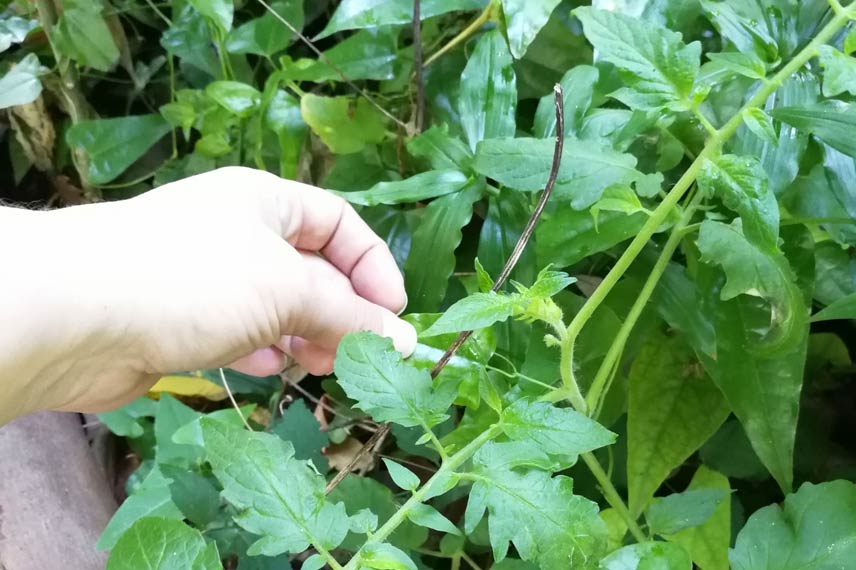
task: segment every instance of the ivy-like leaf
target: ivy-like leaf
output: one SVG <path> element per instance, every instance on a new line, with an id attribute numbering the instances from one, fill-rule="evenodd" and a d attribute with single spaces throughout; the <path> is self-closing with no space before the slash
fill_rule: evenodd
<path id="1" fill-rule="evenodd" d="M 371 206 L 382 204 L 390 205 L 415 202 L 446 195 L 459 191 L 469 183 L 469 177 L 457 170 L 431 170 L 400 181 L 380 182 L 368 190 L 353 192 L 344 192 L 339 194 L 351 203 L 360 205 Z"/>
<path id="2" fill-rule="evenodd" d="M 231 30 L 234 14 L 234 4 L 233 0 L 189 0 L 189 2 L 199 13 L 208 18 L 225 33 Z"/>
<path id="3" fill-rule="evenodd" d="M 104 72 L 109 71 L 118 61 L 120 53 L 102 13 L 103 6 L 100 0 L 72 0 L 64 3 L 62 12 L 51 34 L 51 43 L 58 52 L 74 60 L 81 66 L 94 68 Z"/>
<path id="4" fill-rule="evenodd" d="M 463 129 L 471 149 L 475 150 L 477 143 L 485 139 L 508 137 L 514 137 L 516 127 L 515 116 L 517 96 L 515 74 L 512 66 L 513 61 L 504 38 L 499 30 L 494 30 L 481 35 L 462 75 L 458 105 Z"/>
<path id="5" fill-rule="evenodd" d="M 237 81 L 216 81 L 209 84 L 205 90 L 205 94 L 227 111 L 232 114 L 239 117 L 245 118 L 251 115 L 256 107 L 261 103 L 261 94 L 256 88 L 251 85 Z"/>
<path id="6" fill-rule="evenodd" d="M 302 2 L 295 0 L 270 2 L 272 12 L 266 12 L 261 16 L 245 22 L 230 32 L 226 42 L 226 48 L 230 53 L 241 54 L 255 54 L 270 57 L 287 48 L 294 38 L 294 33 L 282 24 L 274 14 L 278 14 L 299 31 L 303 26 L 304 15 Z"/>
<path id="7" fill-rule="evenodd" d="M 107 565 L 107 570 L 137 570 L 144 568 L 151 570 L 223 570 L 215 542 L 207 543 L 200 532 L 188 526 L 181 521 L 155 517 L 140 518 L 121 538 L 111 552 Z"/>
<path id="8" fill-rule="evenodd" d="M 673 111 L 683 111 L 691 106 L 691 94 L 700 65 L 701 44 L 697 41 L 687 45 L 682 42 L 680 34 L 645 21 L 609 11 L 582 6 L 573 12 L 582 22 L 586 36 L 598 51 L 599 57 L 617 67 L 622 78 L 628 87 L 618 91 L 612 95 L 633 109 L 659 109 L 664 107 Z"/>
<path id="9" fill-rule="evenodd" d="M 26 56 L 10 70 L 0 78 L 0 109 L 27 104 L 36 100 L 42 92 L 42 85 L 39 77 L 45 71 L 36 55 L 31 53 Z"/>
<path id="10" fill-rule="evenodd" d="M 318 96 L 308 93 L 301 97 L 301 113 L 305 122 L 335 154 L 348 154 L 358 152 L 368 144 L 381 142 L 385 134 L 382 115 L 364 99 L 343 96 L 333 97 Z"/>
<path id="11" fill-rule="evenodd" d="M 697 527 L 709 519 L 721 503 L 728 498 L 728 493 L 721 489 L 694 489 L 680 493 L 676 493 L 657 499 L 646 509 L 645 516 L 649 529 L 656 534 L 665 535 L 673 534 L 689 528 Z"/>
<path id="12" fill-rule="evenodd" d="M 684 548 L 677 544 L 662 542 L 645 542 L 626 546 L 604 558 L 600 566 L 600 570 L 646 570 L 650 569 L 675 570 L 692 570 L 692 561 Z"/>
<path id="13" fill-rule="evenodd" d="M 372 29 L 360 31 L 338 43 L 333 47 L 325 51 L 323 57 L 317 60 L 302 59 L 292 62 L 287 57 L 282 58 L 285 74 L 290 79 L 298 81 L 310 81 L 318 83 L 328 81 L 343 81 L 342 75 L 352 80 L 360 79 L 387 80 L 394 78 L 397 59 L 397 47 L 398 29 L 382 28 L 377 30 Z"/>
<path id="14" fill-rule="evenodd" d="M 343 0 L 338 6 L 322 32 L 317 35 L 314 39 L 320 39 L 344 30 L 364 28 L 372 28 L 389 25 L 406 24 L 412 22 L 412 0 Z M 480 0 L 425 0 L 420 7 L 421 20 L 453 11 L 482 9 L 484 3 Z"/>
<path id="15" fill-rule="evenodd" d="M 222 496 L 243 513 L 235 519 L 242 528 L 262 537 L 247 550 L 250 555 L 274 556 L 286 552 L 295 553 L 305 551 L 312 543 L 330 550 L 342 543 L 349 529 L 349 522 L 343 503 L 333 504 L 325 500 L 325 479 L 305 462 L 295 459 L 293 446 L 274 435 L 260 432 L 251 432 L 204 418 L 201 423 L 208 459 L 217 478 L 223 486 Z"/>
<path id="16" fill-rule="evenodd" d="M 368 332 L 361 332 L 346 336 L 340 343 L 335 360 L 335 371 L 339 384 L 350 398 L 356 401 L 356 406 L 372 416 L 377 421 L 394 422 L 407 427 L 420 426 L 427 428 L 435 425 L 448 418 L 447 411 L 455 396 L 454 391 L 442 387 L 434 390 L 428 371 L 417 369 L 402 361 L 401 354 L 394 349 L 390 340 Z"/>
<path id="17" fill-rule="evenodd" d="M 507 34 L 512 55 L 517 59 L 521 59 L 540 30 L 548 21 L 552 12 L 560 2 L 560 0 L 501 0 L 502 9 L 506 22 Z"/>
<path id="18" fill-rule="evenodd" d="M 609 445 L 615 442 L 617 436 L 593 420 L 569 408 L 559 408 L 549 403 L 520 399 L 504 410 L 501 419 L 502 430 L 513 440 L 527 443 L 549 454 L 571 457 Z"/>
<path id="19" fill-rule="evenodd" d="M 786 497 L 783 508 L 773 505 L 758 510 L 749 519 L 739 534 L 730 557 L 733 570 L 823 570 L 848 567 L 856 557 L 856 486 L 847 480 L 817 484 L 806 483 L 795 493 Z"/>
<path id="20" fill-rule="evenodd" d="M 0 53 L 6 51 L 11 45 L 23 42 L 31 31 L 38 27 L 38 21 L 26 19 L 18 16 L 9 16 L 0 18 Z"/>

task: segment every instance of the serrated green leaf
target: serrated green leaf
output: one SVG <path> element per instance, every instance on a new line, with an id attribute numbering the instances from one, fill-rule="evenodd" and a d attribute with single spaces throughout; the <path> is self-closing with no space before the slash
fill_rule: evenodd
<path id="1" fill-rule="evenodd" d="M 197 414 L 196 419 L 176 429 L 171 438 L 172 442 L 177 444 L 204 447 L 204 441 L 200 422 L 203 417 L 208 419 L 222 422 L 234 427 L 243 427 L 243 421 L 241 416 L 248 419 L 256 407 L 255 403 L 239 407 L 239 411 L 233 408 L 227 408 L 209 413 L 204 415 Z"/>
<path id="2" fill-rule="evenodd" d="M 478 284 L 480 292 L 486 293 L 491 291 L 494 285 L 494 280 L 482 265 L 478 257 L 474 260 L 474 264 L 477 276 Z"/>
<path id="3" fill-rule="evenodd" d="M 760 108 L 749 108 L 744 111 L 743 116 L 744 122 L 749 130 L 764 141 L 774 146 L 778 146 L 778 136 L 774 127 L 770 116 Z"/>
<path id="4" fill-rule="evenodd" d="M 508 469 L 527 468 L 545 471 L 554 471 L 558 469 L 559 464 L 553 459 L 548 456 L 546 452 L 530 444 L 530 440 L 521 441 L 495 442 L 488 443 L 477 452 L 477 461 L 487 469 L 491 470 L 495 469 L 502 470 Z"/>
<path id="5" fill-rule="evenodd" d="M 477 145 L 481 140 L 514 136 L 516 128 L 515 116 L 517 99 L 516 82 L 512 58 L 502 35 L 497 29 L 484 34 L 478 41 L 462 75 L 458 105 L 462 128 L 471 149 L 475 151 Z"/>
<path id="6" fill-rule="evenodd" d="M 120 53 L 102 13 L 103 7 L 101 1 L 81 0 L 64 2 L 63 9 L 51 34 L 51 43 L 57 52 L 74 60 L 81 66 L 94 68 L 100 71 L 109 71 L 118 61 Z"/>
<path id="7" fill-rule="evenodd" d="M 156 440 L 156 458 L 157 462 L 184 466 L 188 466 L 202 459 L 202 450 L 191 445 L 175 443 L 172 438 L 178 429 L 200 418 L 200 414 L 168 394 L 163 394 L 159 402 L 155 418 L 154 428 Z"/>
<path id="8" fill-rule="evenodd" d="M 303 59 L 292 62 L 283 57 L 285 72 L 289 80 L 314 82 L 343 81 L 342 75 L 351 80 L 388 80 L 394 78 L 398 54 L 397 45 L 398 29 L 383 28 L 379 29 L 362 30 L 338 43 L 330 49 L 325 51 L 322 58 L 317 60 Z"/>
<path id="9" fill-rule="evenodd" d="M 377 570 L 417 570 L 417 566 L 404 552 L 390 544 L 373 542 L 369 542 L 359 551 L 359 564 L 361 568 L 369 568 Z"/>
<path id="10" fill-rule="evenodd" d="M 188 0 L 191 5 L 201 14 L 213 22 L 225 33 L 231 30 L 234 14 L 234 7 L 233 0 Z"/>
<path id="11" fill-rule="evenodd" d="M 415 524 L 441 532 L 456 535 L 461 535 L 461 532 L 453 523 L 434 508 L 426 504 L 416 503 L 408 514 L 408 518 Z"/>
<path id="12" fill-rule="evenodd" d="M 823 95 L 827 97 L 833 97 L 845 92 L 856 95 L 856 58 L 843 54 L 831 46 L 825 45 L 818 48 L 819 58 L 820 63 L 824 70 L 823 79 Z"/>
<path id="13" fill-rule="evenodd" d="M 91 182 L 95 184 L 108 184 L 120 175 L 156 143 L 170 131 L 170 125 L 158 114 L 82 121 L 69 128 L 66 134 L 66 140 L 69 146 L 85 150 L 90 160 L 88 172 Z"/>
<path id="14" fill-rule="evenodd" d="M 304 120 L 321 140 L 336 154 L 348 154 L 358 152 L 368 144 L 381 142 L 385 135 L 383 119 L 378 111 L 364 99 L 344 96 L 332 97 L 319 96 L 312 94 L 305 94 L 301 99 L 301 113 Z"/>
<path id="15" fill-rule="evenodd" d="M 692 570 L 692 561 L 684 548 L 677 544 L 662 542 L 645 542 L 626 546 L 604 558 L 599 567 L 602 570 Z"/>
<path id="16" fill-rule="evenodd" d="M 148 516 L 139 520 L 123 535 L 111 552 L 107 565 L 107 570 L 137 570 L 144 568 L 151 570 L 223 570 L 215 542 L 207 544 L 201 533 L 180 521 Z"/>
<path id="17" fill-rule="evenodd" d="M 551 200 L 558 201 L 569 201 L 575 210 L 587 209 L 600 198 L 606 188 L 616 184 L 631 184 L 642 176 L 636 169 L 636 160 L 633 156 L 601 147 L 591 142 L 567 140 L 564 146 L 562 160 Z M 485 140 L 478 144 L 472 167 L 479 173 L 504 185 L 522 191 L 539 191 L 545 187 L 551 169 L 555 143 L 554 139 L 509 138 Z"/>
<path id="18" fill-rule="evenodd" d="M 507 35 L 512 55 L 517 59 L 521 59 L 540 30 L 548 21 L 553 11 L 561 0 L 501 0 L 502 11 L 505 17 Z"/>
<path id="19" fill-rule="evenodd" d="M 284 411 L 281 418 L 272 424 L 271 431 L 283 439 L 292 443 L 296 459 L 310 460 L 319 472 L 326 473 L 329 468 L 327 458 L 323 455 L 322 449 L 331 443 L 327 432 L 321 431 L 321 424 L 308 408 L 303 400 L 297 400 Z"/>
<path id="20" fill-rule="evenodd" d="M 146 397 L 141 397 L 126 405 L 114 411 L 98 414 L 98 419 L 113 433 L 119 436 L 126 437 L 135 438 L 143 435 L 143 428 L 139 420 L 145 417 L 153 417 L 157 409 L 157 402 Z"/>
<path id="21" fill-rule="evenodd" d="M 573 494 L 571 479 L 563 476 L 551 477 L 547 472 L 536 470 L 515 470 L 488 466 L 480 461 L 481 456 L 477 454 L 475 458 L 474 484 L 470 492 L 465 517 L 466 533 L 471 534 L 484 516 L 485 510 L 489 511 L 490 540 L 495 560 L 500 563 L 506 555 L 510 541 L 524 560 L 534 562 L 546 570 L 557 570 L 570 567 L 584 569 L 594 569 L 606 546 L 606 527 L 598 515 L 599 509 L 595 503 Z"/>
<path id="22" fill-rule="evenodd" d="M 391 205 L 421 201 L 446 195 L 459 191 L 471 181 L 468 176 L 457 170 L 430 170 L 403 180 L 388 182 L 379 182 L 368 190 L 355 192 L 344 192 L 339 194 L 350 203 L 367 206 L 373 206 L 381 204 Z"/>
<path id="23" fill-rule="evenodd" d="M 663 338 L 658 336 L 648 342 L 633 362 L 629 380 L 630 388 L 628 410 L 628 451 L 627 470 L 630 511 L 635 516 L 640 515 L 664 480 L 708 439 L 727 418 L 729 409 L 717 387 L 704 372 L 693 352 L 679 337 Z"/>
<path id="24" fill-rule="evenodd" d="M 350 516 L 350 527 L 351 531 L 361 534 L 367 534 L 375 531 L 378 525 L 378 516 L 369 509 L 367 508 L 359 510 L 356 514 Z"/>
<path id="25" fill-rule="evenodd" d="M 42 91 L 40 77 L 45 71 L 35 54 L 28 54 L 10 70 L 0 78 L 0 109 L 31 103 L 38 98 Z"/>
<path id="26" fill-rule="evenodd" d="M 728 208 L 738 213 L 741 217 L 744 235 L 760 249 L 771 252 L 778 251 L 779 210 L 776 198 L 769 187 L 765 172 L 758 161 L 751 157 L 743 157 L 732 155 L 724 155 L 714 160 L 705 160 L 697 182 L 703 192 L 720 197 Z"/>
<path id="27" fill-rule="evenodd" d="M 523 297 L 519 294 L 503 294 L 492 292 L 476 293 L 464 298 L 453 305 L 432 325 L 421 334 L 425 336 L 433 336 L 466 330 L 474 330 L 487 327 L 497 322 L 502 322 L 509 318 L 515 311 L 521 309 L 523 304 Z"/>
<path id="28" fill-rule="evenodd" d="M 816 104 L 799 107 L 786 107 L 774 109 L 771 114 L 774 118 L 784 122 L 804 132 L 812 134 L 835 149 L 851 157 L 856 157 L 856 139 L 852 136 L 856 123 L 856 107 L 852 104 L 836 100 L 828 100 Z"/>
<path id="29" fill-rule="evenodd" d="M 414 491 L 419 487 L 420 483 L 419 477 L 407 468 L 387 458 L 382 458 L 394 483 L 401 489 L 409 491 Z"/>
<path id="30" fill-rule="evenodd" d="M 823 570 L 848 567 L 856 557 L 856 488 L 853 483 L 846 481 L 833 481 L 819 484 L 804 483 L 797 492 L 786 497 L 783 509 L 777 505 L 765 507 L 754 513 L 740 532 L 730 556 L 733 570 Z"/>
<path id="31" fill-rule="evenodd" d="M 586 36 L 598 51 L 600 59 L 615 65 L 628 88 L 620 90 L 612 95 L 633 109 L 655 109 L 666 108 L 673 111 L 687 110 L 691 103 L 690 97 L 700 65 L 701 44 L 696 42 L 687 45 L 682 42 L 681 35 L 664 28 L 617 13 L 586 7 L 576 9 L 574 13 L 582 22 Z"/>
<path id="32" fill-rule="evenodd" d="M 235 520 L 243 529 L 262 537 L 247 550 L 250 555 L 274 556 L 286 552 L 295 553 L 305 551 L 312 543 L 329 550 L 341 544 L 350 529 L 343 503 L 334 504 L 325 500 L 325 479 L 309 466 L 308 462 L 296 460 L 292 446 L 275 435 L 258 432 L 252 432 L 203 418 L 201 422 L 208 460 L 215 475 L 223 487 L 222 497 L 242 512 Z"/>
<path id="33" fill-rule="evenodd" d="M 728 498 L 728 493 L 721 489 L 693 489 L 655 499 L 645 511 L 645 518 L 651 532 L 662 535 L 674 534 L 683 530 L 700 526 L 711 517 L 719 505 Z"/>
<path id="34" fill-rule="evenodd" d="M 527 443 L 549 454 L 571 457 L 597 449 L 614 443 L 617 436 L 593 420 L 569 408 L 560 408 L 545 402 L 532 401 L 528 399 L 520 399 L 504 410 L 501 417 L 501 424 L 504 433 L 513 440 Z"/>
<path id="35" fill-rule="evenodd" d="M 394 349 L 391 341 L 368 332 L 361 332 L 346 336 L 339 345 L 335 362 L 335 371 L 339 384 L 350 398 L 356 402 L 356 406 L 372 416 L 377 421 L 394 422 L 407 427 L 420 426 L 427 428 L 446 420 L 448 409 L 455 397 L 454 391 L 433 388 L 429 373 L 415 368 L 402 361 L 401 354 Z"/>
<path id="36" fill-rule="evenodd" d="M 728 557 L 728 552 L 731 541 L 731 499 L 725 498 L 715 509 L 710 517 L 702 525 L 684 530 L 676 534 L 665 537 L 668 541 L 680 544 L 689 552 L 691 557 L 700 570 L 729 570 Z M 716 488 L 727 495 L 731 492 L 729 481 L 725 476 L 702 465 L 698 468 L 688 488 L 689 490 L 700 489 L 708 490 Z"/>
<path id="37" fill-rule="evenodd" d="M 755 54 L 751 52 L 747 53 L 735 52 L 727 52 L 723 53 L 710 53 L 706 54 L 713 64 L 720 68 L 724 69 L 751 79 L 764 79 L 766 76 L 766 64 Z"/>
<path id="38" fill-rule="evenodd" d="M 226 42 L 226 48 L 230 53 L 241 54 L 254 54 L 270 57 L 287 48 L 294 38 L 294 33 L 280 22 L 271 11 L 266 11 L 263 15 L 243 23 L 229 33 Z M 299 31 L 303 26 L 303 3 L 298 0 L 276 1 L 270 4 L 272 10 Z"/>
<path id="39" fill-rule="evenodd" d="M 594 94 L 594 90 L 599 78 L 599 73 L 596 67 L 585 65 L 578 65 L 569 70 L 562 78 L 560 83 L 562 87 L 565 130 L 565 135 L 578 136 L 582 128 L 584 117 L 591 107 Z M 533 137 L 540 139 L 546 139 L 556 135 L 555 95 L 551 93 L 540 99 L 535 115 L 533 129 Z"/>
<path id="40" fill-rule="evenodd" d="M 547 298 L 552 297 L 565 289 L 578 280 L 562 271 L 556 271 L 547 267 L 539 272 L 533 285 L 524 292 L 525 296 L 531 298 Z"/>
<path id="41" fill-rule="evenodd" d="M 411 0 L 343 0 L 338 6 L 323 31 L 316 36 L 315 40 L 323 38 L 344 30 L 363 28 L 374 28 L 380 26 L 400 24 L 408 24 L 412 21 L 413 9 Z M 453 11 L 482 9 L 484 2 L 481 0 L 425 0 L 420 7 L 421 20 Z"/>
<path id="42" fill-rule="evenodd" d="M 438 170 L 451 169 L 468 169 L 472 158 L 472 153 L 465 143 L 456 136 L 450 134 L 448 125 L 444 123 L 440 125 L 434 125 L 408 142 L 407 147 L 408 152 L 415 157 L 427 159 L 433 168 Z"/>

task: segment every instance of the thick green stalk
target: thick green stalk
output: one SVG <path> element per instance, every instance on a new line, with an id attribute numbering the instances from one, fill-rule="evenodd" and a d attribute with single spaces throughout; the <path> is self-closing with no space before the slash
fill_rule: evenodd
<path id="1" fill-rule="evenodd" d="M 712 158 L 721 152 L 723 146 L 734 134 L 743 122 L 743 112 L 747 109 L 759 107 L 791 76 L 815 56 L 819 47 L 826 44 L 850 19 L 856 12 L 856 3 L 852 3 L 835 16 L 806 47 L 768 81 L 764 83 L 755 95 L 724 125 L 711 136 L 705 147 L 652 214 L 636 236 L 592 295 L 574 317 L 568 327 L 566 336 L 562 344 L 562 352 L 566 351 L 570 354 L 567 374 L 573 375 L 573 353 L 575 341 L 582 329 L 641 252 L 644 247 L 695 181 L 705 160 Z"/>
<path id="2" fill-rule="evenodd" d="M 407 518 L 414 505 L 423 503 L 428 493 L 437 482 L 450 475 L 474 455 L 477 450 L 500 433 L 501 429 L 498 425 L 493 425 L 456 453 L 443 462 L 439 470 L 399 508 L 393 516 L 372 535 L 372 542 L 382 542 L 388 538 Z M 344 570 L 355 570 L 359 562 L 360 554 L 358 553 L 344 566 Z"/>
<path id="3" fill-rule="evenodd" d="M 621 518 L 636 541 L 640 543 L 647 541 L 647 537 L 631 514 L 629 510 L 613 485 L 609 476 L 604 470 L 596 458 L 592 453 L 584 453 L 581 457 L 601 487 L 601 491 L 608 504 L 612 507 Z"/>
<path id="4" fill-rule="evenodd" d="M 479 15 L 476 19 L 475 19 L 463 30 L 429 57 L 425 61 L 423 67 L 427 67 L 445 54 L 450 51 L 473 35 L 486 23 L 491 20 L 496 9 L 492 0 Z"/>

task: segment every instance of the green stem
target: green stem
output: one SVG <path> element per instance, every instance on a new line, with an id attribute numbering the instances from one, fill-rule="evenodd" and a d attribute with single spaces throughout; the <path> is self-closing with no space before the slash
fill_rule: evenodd
<path id="1" fill-rule="evenodd" d="M 838 14 L 842 14 L 844 10 L 844 8 L 840 3 L 838 0 L 828 0 L 828 2 L 834 13 Z"/>
<path id="2" fill-rule="evenodd" d="M 400 507 L 372 536 L 372 542 L 383 542 L 405 521 L 415 505 L 423 503 L 428 493 L 438 481 L 442 481 L 473 456 L 477 450 L 500 433 L 501 429 L 498 425 L 493 425 L 456 453 L 443 462 L 439 470 Z M 361 555 L 358 553 L 345 565 L 343 570 L 356 570 Z"/>
<path id="3" fill-rule="evenodd" d="M 568 343 L 568 333 L 564 330 L 560 337 L 560 373 L 563 385 L 563 391 L 565 396 L 576 410 L 582 414 L 588 414 L 588 407 L 586 401 L 583 397 L 573 371 L 573 356 L 572 343 Z"/>
<path id="4" fill-rule="evenodd" d="M 479 15 L 476 19 L 471 22 L 468 26 L 424 61 L 423 68 L 427 67 L 432 63 L 470 37 L 492 18 L 495 8 L 492 0 Z"/>
<path id="5" fill-rule="evenodd" d="M 483 570 L 466 552 L 462 551 L 460 553 L 461 558 L 474 570 Z"/>
<path id="6" fill-rule="evenodd" d="M 640 543 L 647 541 L 647 538 L 634 518 L 631 514 L 606 473 L 596 458 L 591 452 L 580 455 L 601 487 L 601 491 L 608 504 L 613 508 L 627 526 L 628 529 L 636 541 Z"/>
<path id="7" fill-rule="evenodd" d="M 586 398 L 587 405 L 593 410 L 599 410 L 601 398 L 608 391 L 610 380 L 628 339 L 640 316 L 645 308 L 670 260 L 685 235 L 682 230 L 687 226 L 700 203 L 703 195 L 699 191 L 685 210 L 680 222 L 673 228 L 671 234 L 619 331 L 610 346 L 607 353 L 596 374 Z"/>
<path id="8" fill-rule="evenodd" d="M 574 344 L 582 329 L 641 252 L 647 243 L 695 181 L 705 160 L 711 159 L 721 152 L 723 146 L 734 134 L 742 124 L 744 110 L 761 106 L 783 83 L 787 79 L 806 64 L 816 54 L 819 47 L 827 43 L 840 29 L 856 11 L 856 3 L 852 3 L 835 16 L 805 48 L 758 90 L 754 96 L 720 129 L 711 137 L 702 151 L 652 214 L 592 295 L 574 317 L 568 327 L 567 332 L 562 344 L 562 351 L 568 353 L 571 364 L 566 370 L 573 376 L 572 368 Z"/>
<path id="9" fill-rule="evenodd" d="M 320 546 L 313 544 L 313 546 L 321 557 L 322 557 L 333 570 L 343 570 L 342 566 L 327 550 Z"/>
<path id="10" fill-rule="evenodd" d="M 698 107 L 694 107 L 693 112 L 695 116 L 710 136 L 715 136 L 717 131 L 713 125 L 703 114 Z"/>

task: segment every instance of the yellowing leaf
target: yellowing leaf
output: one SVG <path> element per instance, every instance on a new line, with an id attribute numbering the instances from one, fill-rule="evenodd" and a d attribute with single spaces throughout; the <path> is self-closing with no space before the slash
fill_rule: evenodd
<path id="1" fill-rule="evenodd" d="M 173 376 L 164 376 L 149 390 L 150 394 L 159 395 L 165 392 L 177 396 L 185 396 L 202 397 L 211 400 L 217 401 L 225 399 L 227 395 L 224 388 L 204 378 L 197 376 L 185 376 L 175 375 Z"/>

